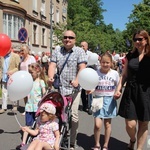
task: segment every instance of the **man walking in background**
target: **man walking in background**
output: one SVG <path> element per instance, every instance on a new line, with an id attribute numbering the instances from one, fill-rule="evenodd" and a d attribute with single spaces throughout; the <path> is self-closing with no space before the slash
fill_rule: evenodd
<path id="1" fill-rule="evenodd" d="M 0 71 L 0 79 L 2 82 L 2 109 L 0 110 L 0 114 L 4 113 L 7 109 L 8 96 L 7 85 L 8 80 L 11 75 L 17 71 L 18 71 L 20 60 L 20 59 L 19 55 L 14 53 L 15 52 L 11 52 L 12 49 L 10 49 L 7 54 L 3 57 L 1 55 L 0 60 L 0 66 L 1 64 Z M 12 111 L 13 110 L 17 110 L 17 105 L 16 103 L 18 102 L 14 102 L 13 107 Z"/>
<path id="2" fill-rule="evenodd" d="M 82 106 L 82 110 L 88 112 L 89 115 L 93 114 L 92 113 L 91 108 L 92 94 L 87 95 L 85 90 L 83 89 L 82 88 L 81 94 Z M 87 59 L 88 61 L 88 57 L 90 56 L 91 53 L 92 55 L 92 52 L 88 50 L 88 43 L 86 41 L 82 41 L 84 42 L 81 42 L 81 46 L 85 52 Z M 89 66 L 87 65 L 87 67 L 91 67 Z"/>

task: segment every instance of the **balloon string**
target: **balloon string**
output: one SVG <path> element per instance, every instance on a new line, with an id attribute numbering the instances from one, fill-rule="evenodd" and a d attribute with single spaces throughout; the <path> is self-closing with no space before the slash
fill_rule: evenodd
<path id="1" fill-rule="evenodd" d="M 18 120 L 18 119 L 15 112 L 14 111 L 14 115 L 17 122 L 20 127 L 22 127 L 19 121 Z"/>

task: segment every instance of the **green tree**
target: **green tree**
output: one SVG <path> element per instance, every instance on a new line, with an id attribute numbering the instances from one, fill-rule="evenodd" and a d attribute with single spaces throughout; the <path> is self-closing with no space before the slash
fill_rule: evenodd
<path id="1" fill-rule="evenodd" d="M 79 45 L 81 41 L 86 40 L 89 44 L 89 46 L 93 51 L 99 42 L 99 39 L 98 39 L 100 31 L 99 30 L 99 25 L 103 23 L 103 19 L 102 12 L 105 11 L 101 8 L 102 4 L 101 0 L 69 0 L 68 5 L 68 9 L 67 28 L 74 31 L 76 33 L 77 37 L 77 45 Z"/>
<path id="2" fill-rule="evenodd" d="M 60 45 L 62 45 L 62 37 L 63 39 L 62 35 L 64 35 L 62 33 L 67 29 L 66 24 L 62 23 L 58 23 L 60 24 L 55 24 L 54 27 L 54 31 L 53 29 L 54 34 L 54 38 L 53 41 L 55 46 Z"/>
<path id="3" fill-rule="evenodd" d="M 123 44 L 125 49 L 127 50 L 125 51 L 128 51 L 132 49 L 132 44 L 131 46 L 132 41 L 132 36 L 135 31 L 139 29 L 144 29 L 148 31 L 149 33 L 150 31 L 150 22 L 149 18 L 150 14 L 150 1 L 148 0 L 144 0 L 138 4 L 133 4 L 134 8 L 133 8 L 132 12 L 128 18 L 129 18 L 129 22 L 127 23 L 126 24 L 127 30 L 123 31 L 122 34 L 124 42 L 124 44 Z M 130 45 L 130 46 L 127 46 L 127 40 L 129 41 Z"/>
<path id="4" fill-rule="evenodd" d="M 89 45 L 89 48 L 94 52 L 99 53 L 107 51 L 105 50 L 110 50 L 110 51 L 114 50 L 117 52 L 121 52 L 126 51 L 126 36 L 124 35 L 128 35 L 128 33 L 119 31 L 119 29 L 114 30 L 113 26 L 112 24 L 106 25 L 103 20 L 103 12 L 107 10 L 102 9 L 103 3 L 101 0 L 70 0 L 68 1 L 68 5 L 67 16 L 68 16 L 67 21 L 67 26 L 61 25 L 62 24 L 57 25 L 54 27 L 54 31 L 55 37 L 57 37 L 55 41 L 56 45 L 61 45 L 62 33 L 66 28 L 64 27 L 67 27 L 67 29 L 72 30 L 76 33 L 77 38 L 76 45 L 80 46 L 81 41 L 87 41 Z M 100 45 L 100 51 L 96 50 L 96 46 Z"/>
<path id="5" fill-rule="evenodd" d="M 131 15 L 129 17 L 129 23 L 127 23 L 127 28 L 128 34 L 132 35 L 134 33 L 132 32 L 138 29 L 144 29 L 148 31 L 149 33 L 150 31 L 150 18 L 149 20 L 150 12 L 150 1 L 148 0 L 143 0 L 142 2 L 137 5 L 134 5 L 134 9 L 132 11 Z"/>

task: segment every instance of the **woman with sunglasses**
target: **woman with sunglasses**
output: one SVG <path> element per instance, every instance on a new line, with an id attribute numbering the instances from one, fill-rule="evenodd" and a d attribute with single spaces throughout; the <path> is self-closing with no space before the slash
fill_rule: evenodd
<path id="1" fill-rule="evenodd" d="M 129 150 L 133 150 L 136 142 L 137 140 L 137 150 L 143 150 L 144 144 L 145 144 L 148 133 L 148 124 L 150 120 L 150 68 L 150 39 L 148 34 L 149 33 L 144 30 L 140 30 L 133 34 L 133 50 L 128 53 L 126 57 L 126 60 L 123 72 L 121 78 L 114 96 L 117 100 L 121 95 L 122 91 L 122 87 L 126 81 L 126 86 L 123 94 L 122 97 L 119 109 L 119 115 L 125 119 L 126 126 L 126 130 L 130 138 L 130 143 L 129 141 L 128 148 Z"/>

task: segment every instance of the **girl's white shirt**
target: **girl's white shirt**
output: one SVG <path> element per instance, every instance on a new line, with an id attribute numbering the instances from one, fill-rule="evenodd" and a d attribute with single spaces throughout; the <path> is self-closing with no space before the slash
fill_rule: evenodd
<path id="1" fill-rule="evenodd" d="M 98 96 L 113 96 L 119 81 L 119 75 L 117 71 L 112 69 L 111 68 L 109 72 L 105 74 L 100 72 L 100 70 L 97 70 L 97 71 L 99 78 L 99 82 L 93 94 L 93 95 Z"/>

